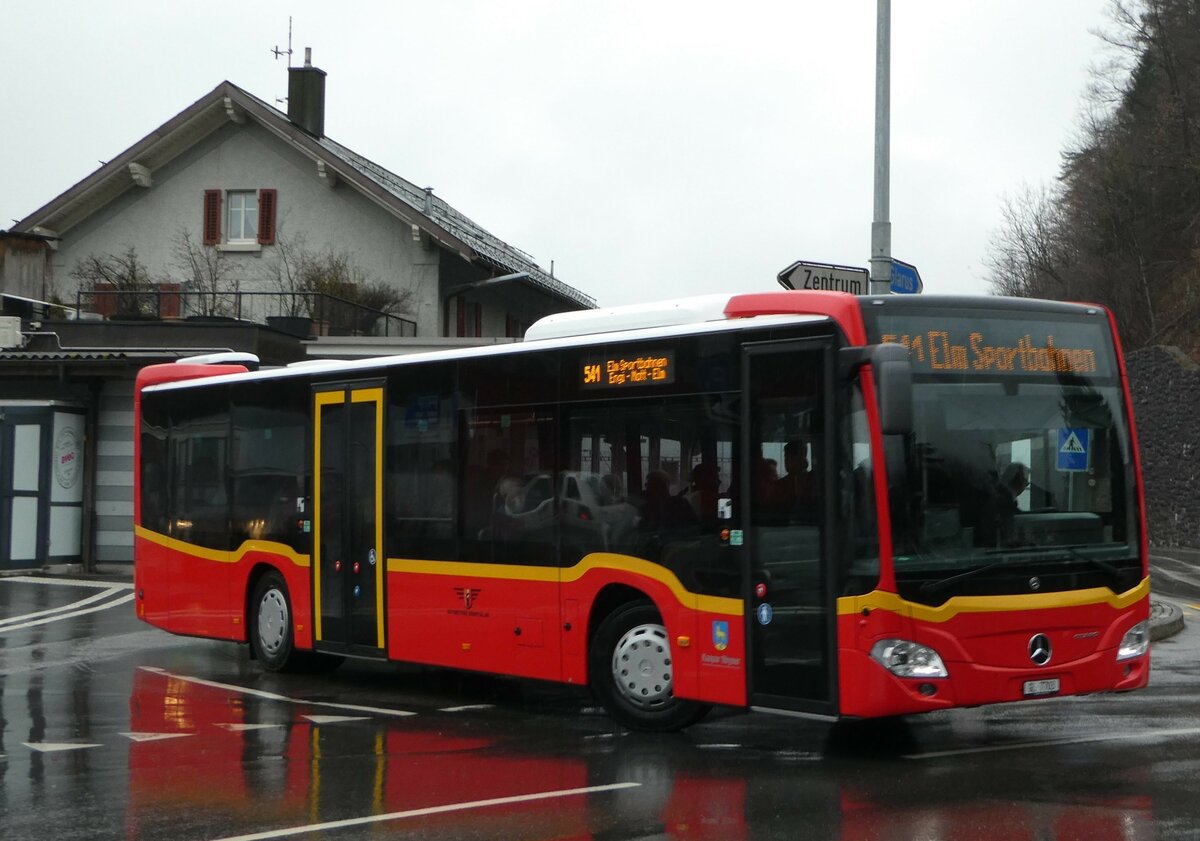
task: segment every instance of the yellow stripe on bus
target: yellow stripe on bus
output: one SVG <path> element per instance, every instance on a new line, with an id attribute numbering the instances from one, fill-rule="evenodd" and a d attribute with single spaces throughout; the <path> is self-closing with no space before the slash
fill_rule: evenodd
<path id="1" fill-rule="evenodd" d="M 578 580 L 591 570 L 598 569 L 620 570 L 655 580 L 668 587 L 683 606 L 707 612 L 737 616 L 744 615 L 743 603 L 740 599 L 697 594 L 686 589 L 674 573 L 654 563 L 630 556 L 608 553 L 595 553 L 587 556 L 573 567 L 565 568 L 464 562 L 415 560 L 388 558 L 387 572 L 533 581 L 570 583 Z M 169 537 L 137 525 L 136 532 L 138 536 L 169 549 L 214 562 L 237 563 L 248 553 L 256 551 L 285 557 L 299 567 L 310 567 L 310 556 L 297 553 L 285 544 L 260 540 L 246 541 L 234 551 L 212 550 Z"/>
<path id="2" fill-rule="evenodd" d="M 1075 591 L 995 596 L 962 596 L 952 598 L 937 608 L 906 601 L 896 594 L 878 591 L 858 596 L 838 598 L 837 611 L 839 615 L 852 615 L 867 609 L 874 610 L 879 609 L 907 615 L 916 620 L 933 623 L 947 622 L 962 613 L 991 613 L 1078 607 L 1096 604 L 1107 604 L 1115 610 L 1124 609 L 1148 597 L 1150 589 L 1148 577 L 1137 586 L 1122 594 L 1113 594 L 1108 588 L 1093 588 Z"/>
<path id="3" fill-rule="evenodd" d="M 687 590 L 673 572 L 657 564 L 630 556 L 611 553 L 594 553 L 586 556 L 576 565 L 566 568 L 445 561 L 432 561 L 388 558 L 388 573 L 401 573 L 502 579 L 551 583 L 557 582 L 568 583 L 575 582 L 594 569 L 619 570 L 655 580 L 667 587 L 685 607 L 712 613 L 740 616 L 744 614 L 744 605 L 741 599 L 702 595 Z"/>
<path id="4" fill-rule="evenodd" d="M 135 527 L 135 534 L 139 537 L 162 547 L 206 560 L 222 563 L 239 563 L 247 553 L 256 552 L 283 556 L 299 567 L 310 567 L 310 557 L 306 554 L 300 554 L 285 544 L 273 541 L 259 540 L 244 541 L 236 550 L 229 551 L 208 549 L 152 531 L 140 525 Z"/>

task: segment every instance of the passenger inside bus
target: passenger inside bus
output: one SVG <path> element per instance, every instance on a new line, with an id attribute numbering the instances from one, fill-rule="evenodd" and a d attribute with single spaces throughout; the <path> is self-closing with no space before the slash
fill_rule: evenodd
<path id="1" fill-rule="evenodd" d="M 644 499 L 640 514 L 639 527 L 643 532 L 656 532 L 669 531 L 692 526 L 697 520 L 696 515 L 686 499 L 672 493 L 669 474 L 662 470 L 655 470 L 647 473 Z"/>
<path id="2" fill-rule="evenodd" d="M 1006 465 L 1001 472 L 999 486 L 996 490 L 997 506 L 997 537 L 1000 545 L 1010 546 L 1016 544 L 1020 539 L 1016 526 L 1016 515 L 1020 509 L 1018 499 L 1029 485 L 1029 468 L 1017 460 Z"/>
<path id="3" fill-rule="evenodd" d="M 715 465 L 702 460 L 692 468 L 690 488 L 685 498 L 691 507 L 696 520 L 704 524 L 705 528 L 711 530 L 716 529 L 717 519 L 717 503 L 720 487 L 720 477 L 719 470 Z"/>
<path id="4" fill-rule="evenodd" d="M 767 490 L 764 501 L 767 514 L 773 520 L 800 523 L 808 522 L 814 515 L 817 501 L 815 472 L 811 468 L 807 455 L 807 446 L 804 441 L 793 439 L 784 445 L 784 464 L 785 474 L 771 483 Z"/>

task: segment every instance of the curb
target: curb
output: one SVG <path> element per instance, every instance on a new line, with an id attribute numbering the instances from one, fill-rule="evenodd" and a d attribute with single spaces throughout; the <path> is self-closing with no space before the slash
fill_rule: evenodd
<path id="1" fill-rule="evenodd" d="M 0 578 L 16 577 L 21 576 L 52 578 L 70 578 L 102 582 L 129 583 L 133 581 L 133 564 L 101 564 L 88 571 L 82 564 L 57 564 L 47 566 L 7 570 L 0 572 Z"/>
<path id="2" fill-rule="evenodd" d="M 1150 639 L 1154 642 L 1173 636 L 1183 630 L 1185 622 L 1182 610 L 1179 606 L 1172 603 L 1152 600 L 1150 612 Z"/>

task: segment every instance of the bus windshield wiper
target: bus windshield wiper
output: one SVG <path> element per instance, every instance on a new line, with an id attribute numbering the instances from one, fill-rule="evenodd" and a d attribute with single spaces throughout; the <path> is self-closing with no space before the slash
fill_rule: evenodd
<path id="1" fill-rule="evenodd" d="M 922 593 L 934 593 L 957 581 L 978 575 L 1010 562 L 1010 559 L 1005 557 L 990 562 L 938 580 L 924 583 L 920 589 Z"/>
<path id="2" fill-rule="evenodd" d="M 1120 569 L 1109 562 L 1093 556 L 1083 551 L 1075 545 L 1062 545 L 1053 548 L 1064 550 L 1073 558 L 1087 562 L 1096 568 L 1106 573 L 1116 582 L 1120 581 L 1122 574 Z"/>

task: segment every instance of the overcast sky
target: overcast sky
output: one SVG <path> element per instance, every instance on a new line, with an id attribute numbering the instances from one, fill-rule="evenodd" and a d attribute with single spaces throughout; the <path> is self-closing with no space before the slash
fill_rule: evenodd
<path id="1" fill-rule="evenodd" d="M 294 63 L 312 46 L 315 65 L 328 72 L 325 130 L 329 136 L 437 195 L 606 306 L 697 293 L 776 289 L 775 274 L 796 259 L 868 266 L 873 205 L 875 1 L 861 0 L 726 3 L 605 0 L 392 0 L 388 2 L 213 2 L 200 6 L 163 2 L 45 2 L 7 14 L 0 29 L 0 67 L 5 104 L 0 130 L 0 229 L 33 212 L 227 79 L 270 103 L 287 94 L 286 62 L 269 51 L 286 45 L 292 15 Z M 1108 25 L 1107 0 L 894 0 L 892 11 L 891 219 L 893 256 L 918 265 L 928 293 L 986 293 L 985 249 L 997 228 L 1003 195 L 1053 179 L 1077 122 L 1090 67 L 1103 60 L 1102 42 L 1091 33 Z"/>

